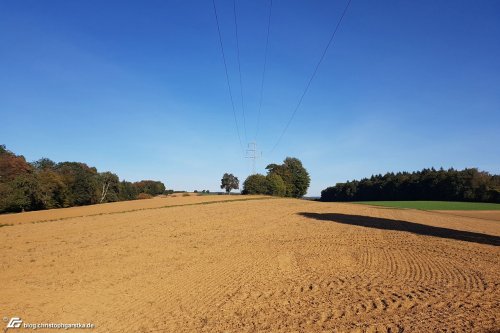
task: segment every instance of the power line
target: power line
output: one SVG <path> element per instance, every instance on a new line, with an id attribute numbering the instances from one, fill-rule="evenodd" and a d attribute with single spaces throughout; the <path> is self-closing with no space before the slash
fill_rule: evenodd
<path id="1" fill-rule="evenodd" d="M 297 105 L 294 110 L 285 127 L 278 139 L 276 143 L 271 150 L 272 153 L 280 142 L 288 128 L 299 108 L 313 80 L 316 75 L 319 68 L 335 36 L 346 13 L 352 0 L 348 0 L 348 1 L 345 7 L 329 40 L 323 52 L 321 57 L 314 70 L 300 98 Z"/>
<path id="2" fill-rule="evenodd" d="M 255 137 L 255 141 L 256 141 L 259 133 L 260 121 L 261 113 L 263 98 L 264 83 L 266 70 L 269 40 L 270 30 L 271 21 L 272 5 L 272 0 L 269 1 L 269 6 L 268 25 L 267 30 L 266 45 L 265 49 L 264 62 L 262 78 L 261 84 L 260 95 L 259 108 L 258 110 L 257 125 Z"/>
<path id="3" fill-rule="evenodd" d="M 238 64 L 239 78 L 240 85 L 241 103 L 241 104 L 243 116 L 243 121 L 244 129 L 245 141 L 247 141 L 246 121 L 244 103 L 243 91 L 242 78 L 241 70 L 240 55 L 239 41 L 238 30 L 237 18 L 236 9 L 236 0 L 233 0 L 233 9 L 235 26 L 236 34 L 237 57 Z"/>
<path id="4" fill-rule="evenodd" d="M 224 64 L 226 78 L 232 109 L 234 117 L 238 138 L 241 150 L 244 152 L 244 150 L 241 139 L 239 129 L 234 102 L 229 78 L 227 66 L 222 40 L 220 28 L 217 12 L 215 1 L 216 0 L 212 0 L 213 4 L 214 12 L 217 25 L 218 34 L 219 38 L 221 51 Z"/>

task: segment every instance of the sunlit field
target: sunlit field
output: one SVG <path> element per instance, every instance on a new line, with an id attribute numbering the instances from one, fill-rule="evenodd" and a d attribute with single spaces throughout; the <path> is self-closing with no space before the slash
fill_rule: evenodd
<path id="1" fill-rule="evenodd" d="M 29 216 L 27 221 L 0 228 L 1 273 L 0 306 L 6 315 L 21 317 L 26 322 L 93 322 L 96 332 L 341 332 L 347 331 L 372 332 L 492 332 L 498 328 L 500 261 L 500 223 L 495 221 L 458 216 L 435 212 L 395 209 L 354 204 L 326 203 L 293 199 L 272 199 L 268 197 L 226 197 L 232 199 L 222 203 L 219 195 L 143 200 L 132 204 L 151 205 L 157 200 L 165 201 L 155 206 L 128 208 L 119 203 L 81 207 L 92 211 L 80 213 L 87 216 L 64 216 L 65 209 L 52 211 L 54 219 L 47 218 L 48 211 L 9 215 L 20 221 Z"/>
<path id="2" fill-rule="evenodd" d="M 357 203 L 378 206 L 398 208 L 418 209 L 425 210 L 500 210 L 500 204 L 493 203 L 473 202 L 460 202 L 438 201 L 367 201 L 365 202 L 355 202 Z"/>

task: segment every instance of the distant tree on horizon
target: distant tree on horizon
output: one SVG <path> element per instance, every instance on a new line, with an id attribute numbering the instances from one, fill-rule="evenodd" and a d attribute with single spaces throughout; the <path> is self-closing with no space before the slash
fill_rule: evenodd
<path id="1" fill-rule="evenodd" d="M 239 189 L 239 182 L 238 178 L 233 175 L 234 174 L 225 173 L 222 178 L 221 180 L 221 184 L 220 188 L 225 190 L 228 195 L 230 193 L 232 189 Z"/>
<path id="2" fill-rule="evenodd" d="M 153 196 L 157 195 L 162 194 L 164 193 L 166 189 L 164 184 L 160 181 L 147 180 L 143 180 L 138 182 L 133 183 L 133 184 L 137 189 L 138 193 L 145 193 L 149 194 Z"/>

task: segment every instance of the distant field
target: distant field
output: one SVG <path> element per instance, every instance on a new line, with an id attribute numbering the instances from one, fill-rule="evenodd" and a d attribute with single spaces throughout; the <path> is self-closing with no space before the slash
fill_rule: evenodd
<path id="1" fill-rule="evenodd" d="M 209 196 L 201 196 L 191 193 L 176 193 L 166 197 L 157 197 L 150 199 L 125 201 L 67 208 L 25 212 L 23 213 L 0 214 L 0 227 L 28 223 L 34 223 L 59 220 L 80 217 L 88 217 L 106 214 L 116 214 L 137 211 L 179 206 L 214 203 L 222 201 L 251 200 L 266 197 L 264 196 L 217 195 Z"/>
<path id="2" fill-rule="evenodd" d="M 405 208 L 427 210 L 500 210 L 500 204 L 488 203 L 466 202 L 459 202 L 437 201 L 369 201 L 365 202 L 354 202 L 360 204 L 365 204 L 369 205 L 389 207 L 394 208 Z"/>

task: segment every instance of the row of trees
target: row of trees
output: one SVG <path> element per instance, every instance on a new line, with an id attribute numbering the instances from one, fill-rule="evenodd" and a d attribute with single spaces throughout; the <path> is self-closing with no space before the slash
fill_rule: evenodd
<path id="1" fill-rule="evenodd" d="M 296 158 L 287 157 L 282 164 L 271 164 L 266 167 L 268 171 L 267 175 L 257 174 L 251 175 L 244 181 L 242 194 L 264 194 L 276 196 L 292 197 L 299 198 L 305 195 L 310 184 L 310 178 L 308 172 L 303 166 L 300 160 Z"/>
<path id="2" fill-rule="evenodd" d="M 411 173 L 407 172 L 389 173 L 382 175 L 374 175 L 369 178 L 365 178 L 359 181 L 355 180 L 337 184 L 322 191 L 321 196 L 321 201 L 365 201 L 388 200 L 431 200 L 454 201 L 500 202 L 500 175 L 492 175 L 488 172 L 480 171 L 476 168 L 470 168 L 462 170 L 448 169 L 449 170 L 431 168 Z"/>
<path id="3" fill-rule="evenodd" d="M 35 162 L 28 163 L 23 156 L 15 154 L 7 149 L 4 145 L 0 145 L 0 213 L 9 212 L 14 212 L 76 206 L 133 199 L 161 194 L 165 192 L 165 185 L 159 181 L 145 180 L 135 183 L 124 181 L 120 181 L 117 175 L 110 172 L 98 172 L 95 167 L 90 167 L 84 163 L 74 162 L 66 162 L 56 163 L 45 157 Z"/>

